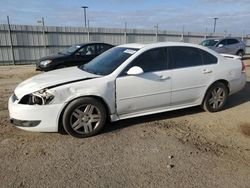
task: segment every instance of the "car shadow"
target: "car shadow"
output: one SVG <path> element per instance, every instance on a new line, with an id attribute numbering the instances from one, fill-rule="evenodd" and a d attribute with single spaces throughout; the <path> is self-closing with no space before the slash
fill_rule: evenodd
<path id="1" fill-rule="evenodd" d="M 121 129 L 147 122 L 148 123 L 161 120 L 168 119 L 168 120 L 174 118 L 182 116 L 195 114 L 205 112 L 198 106 L 194 107 L 184 109 L 178 110 L 177 110 L 161 113 L 150 115 L 132 118 L 127 119 L 118 121 L 116 122 L 111 122 L 107 123 L 107 124 L 102 132 L 103 133 L 112 132 L 117 131 Z"/>
<path id="2" fill-rule="evenodd" d="M 245 87 L 240 91 L 230 96 L 229 97 L 225 106 L 224 109 L 229 109 L 237 106 L 247 102 L 250 101 L 250 81 L 247 81 Z"/>
<path id="3" fill-rule="evenodd" d="M 187 108 L 185 109 L 177 110 L 161 113 L 150 115 L 133 118 L 122 120 L 116 122 L 110 123 L 112 122 L 108 123 L 107 124 L 102 132 L 103 133 L 114 132 L 119 130 L 125 128 L 139 124 L 148 122 L 147 123 L 155 121 L 164 120 L 168 119 L 168 120 L 182 116 L 196 114 L 204 112 L 204 111 L 200 106 L 196 106 L 196 107 Z M 250 82 L 247 82 L 244 88 L 239 92 L 230 96 L 229 97 L 226 104 L 223 110 L 227 110 L 236 107 L 249 101 L 250 101 Z"/>

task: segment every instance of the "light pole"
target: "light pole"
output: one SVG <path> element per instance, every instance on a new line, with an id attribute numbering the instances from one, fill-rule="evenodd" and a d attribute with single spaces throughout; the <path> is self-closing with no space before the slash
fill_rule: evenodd
<path id="1" fill-rule="evenodd" d="M 85 29 L 87 27 L 86 18 L 86 9 L 89 7 L 85 6 L 80 7 L 84 9 L 84 17 Z"/>
<path id="2" fill-rule="evenodd" d="M 213 33 L 215 33 L 216 29 L 216 25 L 217 19 L 218 19 L 220 18 L 215 18 L 217 17 L 213 18 L 214 20 L 214 29 Z"/>

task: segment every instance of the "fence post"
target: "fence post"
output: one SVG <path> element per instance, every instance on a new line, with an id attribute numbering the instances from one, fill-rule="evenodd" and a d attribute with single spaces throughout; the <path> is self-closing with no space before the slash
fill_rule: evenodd
<path id="1" fill-rule="evenodd" d="M 125 28 L 124 37 L 124 42 L 127 43 L 127 22 L 125 22 L 125 26 L 124 30 Z"/>
<path id="2" fill-rule="evenodd" d="M 88 25 L 87 30 L 87 34 L 88 42 L 90 42 L 90 36 L 89 25 L 89 21 L 88 19 L 88 23 L 87 27 Z"/>
<path id="3" fill-rule="evenodd" d="M 12 57 L 12 61 L 14 65 L 16 65 L 15 62 L 14 52 L 13 47 L 13 43 L 11 33 L 11 29 L 10 25 L 9 16 L 7 16 L 8 29 L 10 44 Z"/>
<path id="4" fill-rule="evenodd" d="M 156 33 L 155 38 L 156 36 L 156 42 L 158 42 L 158 33 L 159 25 L 157 24 L 158 25 L 154 26 L 156 29 Z"/>
<path id="5" fill-rule="evenodd" d="M 46 50 L 46 41 L 45 30 L 45 26 L 44 19 L 42 16 L 42 21 L 43 33 L 43 37 L 44 47 L 44 51 L 45 57 L 47 55 Z"/>

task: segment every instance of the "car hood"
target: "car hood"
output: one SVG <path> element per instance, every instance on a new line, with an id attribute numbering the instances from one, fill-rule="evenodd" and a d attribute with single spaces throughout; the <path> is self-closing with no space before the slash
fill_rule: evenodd
<path id="1" fill-rule="evenodd" d="M 40 74 L 30 78 L 24 81 L 17 86 L 14 92 L 17 97 L 20 98 L 27 94 L 46 88 L 50 87 L 54 87 L 76 81 L 82 81 L 86 79 L 88 79 L 100 77 L 99 75 L 92 74 L 84 71 L 80 69 L 77 67 L 72 67 L 68 68 L 60 69 Z"/>
<path id="2" fill-rule="evenodd" d="M 65 58 L 69 56 L 70 56 L 70 54 L 66 54 L 58 53 L 57 54 L 53 54 L 48 56 L 46 56 L 40 59 L 39 62 L 46 60 L 53 60 L 58 59 Z"/>

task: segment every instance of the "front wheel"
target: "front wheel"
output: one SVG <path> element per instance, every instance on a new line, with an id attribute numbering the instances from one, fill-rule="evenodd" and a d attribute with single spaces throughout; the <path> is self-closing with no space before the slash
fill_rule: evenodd
<path id="1" fill-rule="evenodd" d="M 69 104 L 66 108 L 63 115 L 63 126 L 66 132 L 73 137 L 82 138 L 88 137 L 96 134 L 104 127 L 106 120 L 107 115 L 106 112 L 104 105 L 99 101 L 93 98 L 87 97 L 83 97 L 85 98 L 80 98 L 76 99 Z"/>
<path id="2" fill-rule="evenodd" d="M 216 83 L 209 88 L 205 96 L 203 103 L 203 109 L 210 112 L 216 112 L 222 110 L 226 101 L 228 94 L 228 90 L 224 83 L 219 82 L 217 83 Z"/>

